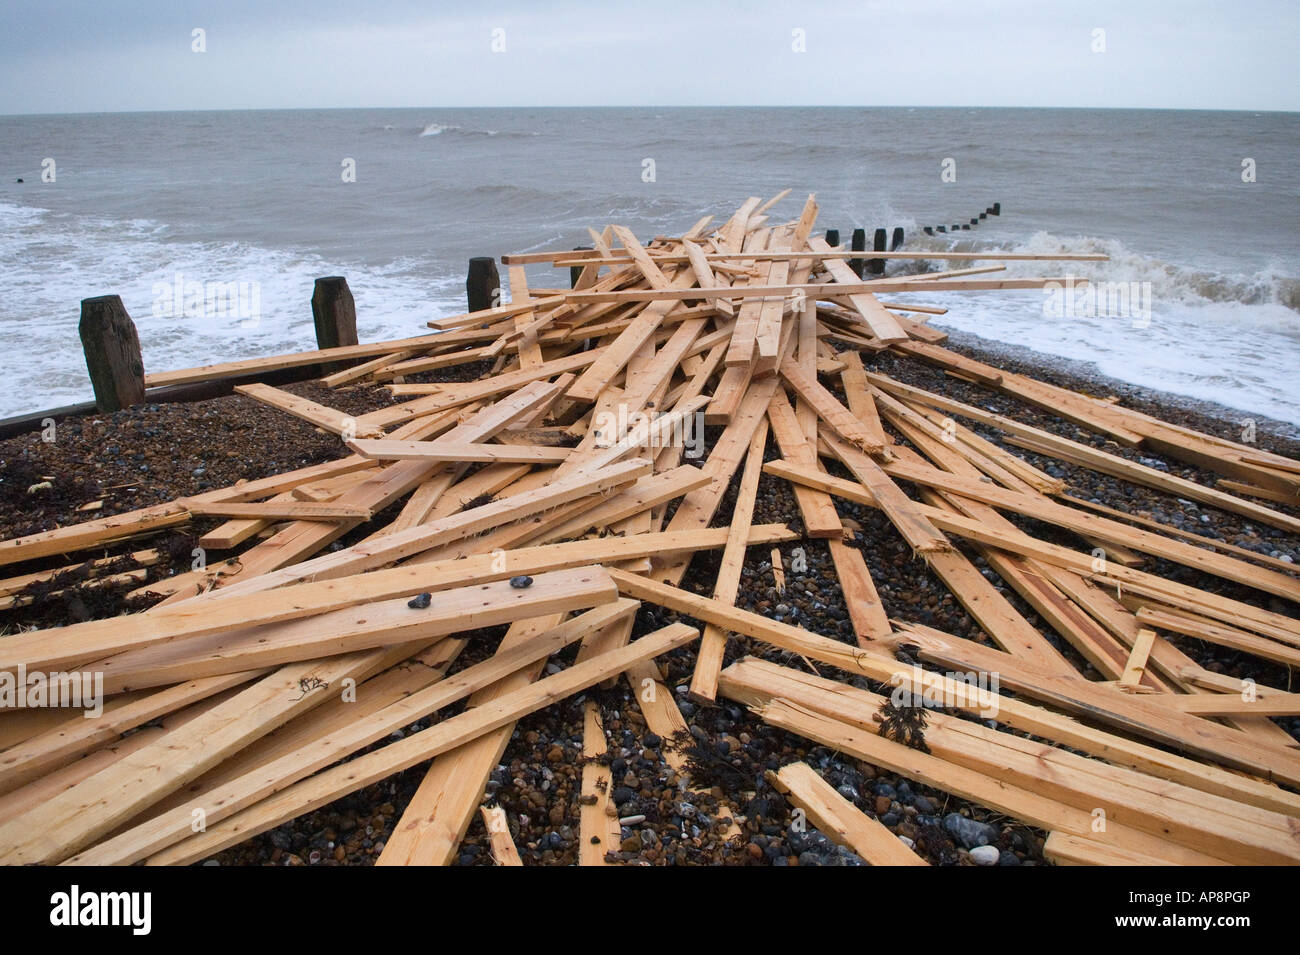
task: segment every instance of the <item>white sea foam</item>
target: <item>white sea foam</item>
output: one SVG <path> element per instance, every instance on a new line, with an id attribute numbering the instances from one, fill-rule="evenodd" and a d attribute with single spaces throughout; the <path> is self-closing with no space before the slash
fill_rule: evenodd
<path id="1" fill-rule="evenodd" d="M 1064 263 L 1033 261 L 1007 263 L 1006 272 L 989 274 L 989 278 L 1041 275 L 1067 275 L 1097 283 L 1150 283 L 1150 323 L 1128 315 L 1085 314 L 1077 309 L 1060 317 L 1044 311 L 1047 294 L 1039 290 L 909 295 L 896 297 L 946 307 L 950 311 L 930 322 L 1054 356 L 1094 362 L 1102 374 L 1153 389 L 1164 390 L 1300 424 L 1300 407 L 1296 405 L 1293 372 L 1300 367 L 1300 313 L 1294 309 L 1296 280 L 1270 269 L 1254 274 L 1219 274 L 1176 266 L 1130 250 L 1116 240 L 1056 237 L 1040 232 L 1019 243 L 1007 244 L 1005 251 L 1038 253 L 1106 253 L 1111 261 Z M 977 250 L 978 243 L 925 238 L 929 248 Z M 929 266 L 955 265 L 927 259 Z"/>
<path id="2" fill-rule="evenodd" d="M 139 331 L 147 371 L 158 371 L 315 347 L 310 301 L 315 277 L 336 273 L 339 263 L 325 261 L 315 254 L 272 249 L 241 243 L 168 242 L 165 229 L 150 221 L 119 222 L 63 216 L 40 209 L 0 202 L 0 265 L 6 277 L 6 320 L 0 323 L 0 352 L 23 355 L 22 362 L 8 362 L 4 385 L 0 392 L 0 418 L 91 398 L 91 392 L 78 339 L 79 301 L 96 294 L 119 294 Z M 460 310 L 464 284 L 428 277 L 428 261 L 400 259 L 380 268 L 351 268 L 345 271 L 357 302 L 359 337 L 371 341 L 422 334 L 429 319 Z M 155 314 L 159 286 L 173 287 L 179 277 L 182 282 L 257 284 L 260 316 L 255 324 L 238 317 Z"/>

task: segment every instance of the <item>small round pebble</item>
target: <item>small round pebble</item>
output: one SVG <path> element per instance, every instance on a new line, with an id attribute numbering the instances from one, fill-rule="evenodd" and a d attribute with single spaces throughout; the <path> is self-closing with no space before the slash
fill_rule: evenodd
<path id="1" fill-rule="evenodd" d="M 971 849 L 969 852 L 971 858 L 977 865 L 984 866 L 993 866 L 998 864 L 1001 853 L 996 847 L 989 845 L 982 845 Z"/>

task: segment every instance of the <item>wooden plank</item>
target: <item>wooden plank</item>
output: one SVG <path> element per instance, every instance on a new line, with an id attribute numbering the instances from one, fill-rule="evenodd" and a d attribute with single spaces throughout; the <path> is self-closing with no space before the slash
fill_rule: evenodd
<path id="1" fill-rule="evenodd" d="M 83 571 L 90 580 L 99 578 L 102 570 L 115 564 L 122 558 L 112 557 L 91 560 L 81 563 L 0 579 L 0 597 L 10 597 L 17 595 L 34 583 L 49 581 L 55 577 L 73 571 Z M 161 558 L 158 551 L 153 549 L 134 551 L 126 556 L 143 567 L 155 566 Z"/>
<path id="2" fill-rule="evenodd" d="M 781 375 L 795 390 L 801 398 L 811 406 L 822 420 L 842 438 L 865 453 L 875 456 L 888 453 L 882 444 L 877 443 L 877 436 L 871 433 L 862 423 L 813 377 L 808 376 L 794 361 L 786 360 L 780 367 Z"/>
<path id="3" fill-rule="evenodd" d="M 75 864 L 127 864 L 193 834 L 188 823 L 194 808 L 204 808 L 209 825 L 305 777 L 423 717 L 436 712 L 536 660 L 543 659 L 618 615 L 634 612 L 636 606 L 625 602 L 589 612 L 492 658 L 406 696 L 362 720 L 353 721 L 324 738 L 315 739 L 265 765 L 118 834 L 80 855 Z M 465 715 L 493 709 L 491 702 L 467 711 Z"/>
<path id="4" fill-rule="evenodd" d="M 475 582 L 432 592 L 430 607 L 416 610 L 402 597 L 266 625 L 226 630 L 195 638 L 152 645 L 96 663 L 110 689 L 158 686 L 188 676 L 209 676 L 415 641 L 429 642 L 447 634 L 499 625 L 535 615 L 585 609 L 611 601 L 614 591 L 600 568 L 592 567 L 538 574 L 527 588 L 510 587 L 509 581 Z"/>
<path id="5" fill-rule="evenodd" d="M 1009 767 L 1001 774 L 990 773 L 980 757 L 964 762 L 956 762 L 962 746 L 974 747 L 992 731 L 968 733 L 949 744 L 946 734 L 951 719 L 932 712 L 926 739 L 936 738 L 930 754 L 877 735 L 879 723 L 848 722 L 807 707 L 806 703 L 768 697 L 756 707 L 763 720 L 899 773 L 1047 829 L 1061 828 L 1099 838 L 1113 838 L 1123 832 L 1161 850 L 1192 858 L 1251 860 L 1286 858 L 1288 852 L 1275 849 L 1281 831 L 1269 828 L 1266 838 L 1251 827 L 1208 811 L 1208 806 L 1199 807 L 1200 817 L 1192 817 L 1196 805 L 1145 794 L 1139 786 L 1122 787 L 1099 776 L 1076 770 L 1073 778 L 1058 769 L 1054 785 L 1039 787 L 1047 776 L 1027 753 L 1018 757 L 1004 747 L 997 755 Z M 1106 810 L 1107 826 L 1105 834 L 1092 832 L 1093 807 Z M 1193 799 L 1214 799 L 1203 794 L 1188 794 Z M 1138 808 L 1130 809 L 1123 799 L 1133 799 Z M 724 691 L 730 693 L 732 685 L 724 676 Z M 974 764 L 984 765 L 985 771 L 971 771 Z"/>
<path id="6" fill-rule="evenodd" d="M 882 824 L 859 811 L 803 761 L 785 765 L 777 772 L 768 771 L 767 778 L 792 804 L 806 813 L 806 817 L 829 839 L 851 850 L 870 865 L 923 866 L 928 864 Z"/>
<path id="7" fill-rule="evenodd" d="M 307 399 L 261 383 L 235 386 L 235 392 L 276 408 L 325 430 L 338 435 L 376 436 L 382 433 L 379 429 L 359 424 L 354 417 Z"/>
<path id="8" fill-rule="evenodd" d="M 495 307 L 432 320 L 427 323 L 430 327 L 445 330 L 468 327 L 466 326 L 484 327 L 495 322 L 538 309 L 550 308 L 562 304 L 564 300 L 564 295 L 557 295 L 520 302 L 513 302 Z M 430 336 L 431 342 L 436 345 L 441 340 L 436 336 Z M 513 264 L 502 258 L 504 264 Z"/>
<path id="9" fill-rule="evenodd" d="M 1109 261 L 1109 256 L 1098 253 L 1071 253 L 1049 254 L 996 252 L 960 252 L 935 250 L 913 251 L 873 251 L 872 258 L 908 260 L 997 261 L 1077 261 L 1100 262 Z M 614 255 L 605 256 L 594 250 L 588 251 L 555 250 L 551 252 L 539 252 L 502 255 L 503 263 L 526 264 L 548 263 L 557 268 L 596 264 L 603 265 L 625 264 L 631 261 L 629 257 Z M 818 261 L 861 257 L 863 251 L 829 247 L 815 257 Z M 790 260 L 807 257 L 809 253 L 779 252 L 768 252 L 756 257 L 777 260 Z M 737 257 L 733 252 L 707 253 L 708 261 L 726 261 Z M 661 261 L 670 263 L 686 261 L 685 254 L 666 253 L 658 256 Z"/>
<path id="10" fill-rule="evenodd" d="M 1288 642 L 1300 639 L 1295 620 L 1219 594 L 1214 594 L 1110 561 L 1100 573 L 1094 567 L 1094 557 L 1022 534 L 991 528 L 983 522 L 923 504 L 915 504 L 921 513 L 943 531 L 956 534 L 970 540 L 1064 568 L 1125 592 L 1185 605 L 1199 614 L 1240 626 Z M 871 506 L 876 506 L 876 499 L 864 485 L 842 480 L 782 460 L 764 465 L 768 472 Z"/>
<path id="11" fill-rule="evenodd" d="M 705 527 L 710 524 L 755 432 L 764 419 L 766 409 L 777 386 L 777 378 L 771 378 L 751 385 L 732 421 L 715 443 L 703 470 L 710 477 L 710 484 L 692 491 L 683 498 L 667 527 L 671 531 Z M 657 579 L 673 583 L 680 581 L 690 563 L 690 556 L 671 555 L 652 558 L 652 572 Z"/>
<path id="12" fill-rule="evenodd" d="M 1176 720 L 1176 729 L 1161 708 L 1152 709 L 1139 698 L 1096 687 L 1071 675 L 1063 677 L 1037 666 L 1030 667 L 1009 654 L 911 624 L 898 624 L 906 630 L 902 643 L 918 642 L 921 632 L 935 645 L 935 660 L 948 663 L 937 655 L 939 646 L 979 653 L 979 662 L 953 657 L 956 670 L 1007 674 L 1012 666 L 1025 676 L 1024 685 L 1037 687 L 1029 695 L 1044 694 L 1047 680 L 1060 687 L 1066 701 L 1077 692 L 1086 694 L 1091 706 L 1065 705 L 1066 709 L 1102 718 L 1180 749 L 1192 749 L 1212 759 L 1223 756 L 1214 747 L 1228 747 L 1233 759 L 1243 758 L 1251 769 L 1267 776 L 1269 763 L 1289 764 L 1295 757 L 1272 746 L 1264 759 L 1242 744 L 1241 734 L 1203 721 Z M 876 649 L 855 647 L 621 570 L 610 570 L 622 594 L 673 609 L 695 619 L 713 623 L 848 672 L 895 686 L 908 677 L 935 689 L 946 703 L 979 714 L 988 703 L 967 684 L 914 668 L 910 670 Z M 1134 759 L 1145 771 L 1211 792 L 1222 792 L 1255 805 L 1280 807 L 1294 815 L 1300 801 L 1292 794 L 1219 769 L 1100 731 L 1014 699 L 999 697 L 997 720 L 1030 733 L 1111 758 Z M 1136 721 L 1123 717 L 1136 709 L 1146 718 Z"/>
<path id="13" fill-rule="evenodd" d="M 876 339 L 883 343 L 906 340 L 907 335 L 895 316 L 885 309 L 867 288 L 848 294 L 851 304 Z M 836 283 L 851 286 L 861 285 L 860 280 L 846 262 L 832 256 L 823 259 L 823 265 Z M 823 238 L 815 237 L 808 240 L 808 247 L 817 252 L 830 252 L 830 247 Z M 851 290 L 847 288 L 842 290 L 832 290 L 827 294 L 840 294 Z"/>
<path id="14" fill-rule="evenodd" d="M 474 809 L 482 800 L 490 774 L 502 757 L 516 725 L 511 723 L 435 758 L 424 778 L 396 824 L 375 865 L 451 865 L 471 822 Z M 546 658 L 538 659 L 473 694 L 467 699 L 467 707 L 476 706 L 530 684 L 540 676 Z M 497 654 L 505 654 L 564 623 L 564 614 L 553 614 L 513 623 L 497 648 Z M 593 626 L 607 617 L 595 619 Z"/>
<path id="15" fill-rule="evenodd" d="M 1177 864 L 1173 859 L 1141 853 L 1122 846 L 1107 844 L 1075 834 L 1054 831 L 1049 834 L 1043 847 L 1044 857 L 1058 865 L 1122 866 L 1171 866 Z"/>
<path id="16" fill-rule="evenodd" d="M 1143 605 L 1136 612 L 1138 620 L 1146 625 L 1227 647 L 1288 666 L 1300 666 L 1300 648 L 1245 632 L 1239 629 L 1192 615 L 1181 613 L 1172 608 L 1164 609 Z"/>
<path id="17" fill-rule="evenodd" d="M 543 363 L 542 352 L 537 340 L 538 327 L 535 323 L 535 311 L 524 311 L 514 317 L 515 330 L 519 335 L 517 346 L 521 368 L 527 369 L 537 367 Z M 508 279 L 511 289 L 511 304 L 525 304 L 531 300 L 525 271 L 522 266 L 508 266 Z M 548 321 L 551 313 L 546 313 Z"/>
<path id="18" fill-rule="evenodd" d="M 553 376 L 577 370 L 591 364 L 603 355 L 603 349 L 592 350 L 546 361 L 541 365 L 504 374 L 491 376 L 466 384 L 406 386 L 408 391 L 413 389 L 430 392 L 424 397 L 378 409 L 356 418 L 358 431 L 372 427 L 384 427 L 409 421 L 414 418 L 462 406 L 477 401 L 493 398 L 505 392 L 517 393 L 521 386 L 542 382 Z"/>
<path id="19" fill-rule="evenodd" d="M 611 800 L 612 782 L 609 766 L 600 760 L 608 751 L 598 705 L 593 701 L 587 701 L 584 708 L 583 764 L 579 808 L 579 839 L 578 864 L 584 866 L 607 866 L 606 853 L 618 850 L 621 832 L 616 811 Z"/>
<path id="20" fill-rule="evenodd" d="M 279 502 L 251 503 L 213 502 L 191 505 L 191 512 L 202 515 L 270 521 L 320 521 L 343 520 L 367 520 L 374 515 L 369 508 L 337 503 L 324 504 L 290 500 Z"/>
<path id="21" fill-rule="evenodd" d="M 1300 754 L 1246 737 L 1243 733 L 1204 720 L 1173 713 L 1139 695 L 1128 694 L 1074 678 L 1051 674 L 998 650 L 980 646 L 916 624 L 900 624 L 906 642 L 916 645 L 921 659 L 968 670 L 999 673 L 1001 685 L 1016 692 L 1050 703 L 1052 707 L 1118 726 L 1124 730 L 1219 763 L 1293 786 L 1300 777 Z M 623 582 L 616 577 L 623 593 Z"/>
<path id="22" fill-rule="evenodd" d="M 97 719 L 85 719 L 82 713 L 75 718 L 29 738 L 0 752 L 0 793 L 11 791 L 67 763 L 128 731 L 176 710 L 243 684 L 262 675 L 262 671 L 244 671 L 216 677 L 193 679 L 141 697 L 105 712 Z"/>
<path id="23" fill-rule="evenodd" d="M 630 230 L 623 226 L 613 225 L 612 230 L 624 247 L 632 261 L 642 273 L 651 288 L 662 289 L 672 286 L 670 280 L 665 276 Z"/>
<path id="24" fill-rule="evenodd" d="M 928 715 L 924 740 L 933 755 L 1011 784 L 1021 786 L 1080 809 L 1104 808 L 1105 819 L 1185 844 L 1194 849 L 1242 863 L 1270 861 L 1279 863 L 1300 853 L 1300 837 L 1294 833 L 1291 816 L 1246 806 L 1185 786 L 1157 781 L 1137 771 L 1112 765 L 932 710 Z M 763 661 L 745 660 L 731 670 L 737 693 L 727 692 L 754 706 L 778 696 L 797 706 L 876 733 L 881 733 L 879 714 L 886 697 Z"/>
<path id="25" fill-rule="evenodd" d="M 783 390 L 777 388 L 768 407 L 768 418 L 782 455 L 809 467 L 818 467 L 818 460 L 815 447 L 808 442 Z M 807 535 L 816 538 L 838 538 L 843 533 L 841 520 L 830 495 L 797 485 L 794 492 Z"/>
<path id="26" fill-rule="evenodd" d="M 844 351 L 840 356 L 846 365 L 840 375 L 849 409 L 862 426 L 870 435 L 872 441 L 882 447 L 889 443 L 882 426 L 876 406 L 868 385 L 868 380 L 859 354 L 854 351 Z"/>
<path id="27" fill-rule="evenodd" d="M 513 444 L 498 445 L 488 444 L 447 444 L 438 442 L 401 441 L 360 439 L 347 443 L 351 449 L 364 457 L 383 460 L 421 460 L 425 461 L 545 464 L 564 462 L 569 456 L 570 450 L 566 448 Z"/>
<path id="28" fill-rule="evenodd" d="M 767 437 L 767 422 L 760 422 L 752 436 L 746 454 L 745 463 L 733 510 L 727 539 L 713 593 L 715 599 L 734 604 L 738 596 L 750 525 L 753 517 Z M 691 697 L 712 703 L 716 695 L 717 675 L 721 670 L 728 635 L 715 625 L 710 624 L 705 629 L 698 651 L 690 688 Z"/>
<path id="29" fill-rule="evenodd" d="M 327 688 L 339 680 L 366 675 L 380 651 L 369 651 L 322 663 L 318 661 L 290 665 L 266 677 L 208 713 L 17 818 L 0 824 L 0 860 L 6 864 L 51 863 L 62 861 L 252 741 L 296 715 L 322 702 Z"/>
<path id="30" fill-rule="evenodd" d="M 372 359 L 323 377 L 319 380 L 324 385 L 333 389 L 369 376 L 373 373 L 381 371 L 391 365 L 398 364 L 416 353 L 416 349 L 402 349 Z"/>
<path id="31" fill-rule="evenodd" d="M 1143 629 L 1139 631 L 1123 673 L 1119 681 L 1121 685 L 1136 688 L 1140 682 L 1146 668 L 1149 655 L 1156 635 L 1154 631 Z"/>
<path id="32" fill-rule="evenodd" d="M 522 861 L 511 837 L 505 812 L 500 806 L 489 807 L 483 806 L 480 811 L 489 836 L 490 851 L 495 862 L 502 866 L 523 866 Z"/>
<path id="33" fill-rule="evenodd" d="M 1040 828 L 1052 830 L 1061 829 L 1082 835 L 1092 835 L 1093 814 L 1028 790 L 968 769 L 818 713 L 798 709 L 784 700 L 776 699 L 763 707 L 759 714 L 769 724 L 808 738 L 907 777 L 917 782 L 940 789 Z M 1136 840 L 1150 851 L 1184 864 L 1222 864 L 1218 858 L 1110 821 L 1104 836 L 1127 845 Z"/>
<path id="34" fill-rule="evenodd" d="M 1045 499 L 997 487 L 990 483 L 921 466 L 899 459 L 886 464 L 884 470 L 894 478 L 953 492 L 972 499 L 1066 528 L 1087 537 L 1115 543 L 1183 564 L 1198 570 L 1293 600 L 1300 599 L 1300 580 L 1239 561 L 1234 558 L 1077 510 Z"/>
<path id="35" fill-rule="evenodd" d="M 176 526 L 188 522 L 191 514 L 186 502 L 182 500 L 29 535 L 0 542 L 0 566 L 76 551 Z"/>
<path id="36" fill-rule="evenodd" d="M 896 528 L 916 554 L 925 556 L 952 551 L 952 545 L 919 507 L 905 495 L 875 461 L 841 441 L 831 438 L 828 442 L 835 453 L 861 483 L 867 488 Z"/>
<path id="37" fill-rule="evenodd" d="M 620 649 L 574 666 L 383 747 L 295 784 L 226 819 L 166 850 L 149 857 L 150 864 L 179 864 L 199 858 L 314 809 L 471 740 L 595 684 L 643 659 L 648 659 L 684 645 L 698 637 L 698 632 L 679 623 L 651 633 Z"/>
<path id="38" fill-rule="evenodd" d="M 438 335 L 425 335 L 412 338 L 308 351 L 298 353 L 221 363 L 192 368 L 146 374 L 145 381 L 146 388 L 155 388 L 235 377 L 299 367 L 384 355 L 406 348 L 417 349 L 439 345 Z"/>
<path id="39" fill-rule="evenodd" d="M 876 337 L 883 343 L 891 343 L 905 347 L 917 343 L 908 341 L 896 317 L 877 302 L 872 294 L 877 291 L 900 292 L 992 291 L 999 290 L 1033 290 L 1067 282 L 1066 278 L 986 279 L 914 280 L 899 282 L 892 280 L 857 281 L 850 283 L 819 283 L 755 285 L 705 289 L 699 288 L 636 289 L 612 291 L 569 292 L 564 296 L 570 304 L 607 303 L 666 303 L 686 300 L 745 299 L 794 296 L 800 294 L 810 299 L 846 295 L 851 299 L 875 301 L 875 308 L 864 308 L 863 319 L 874 329 L 878 324 L 882 331 L 888 331 L 888 326 L 896 327 L 898 332 Z M 810 246 L 820 240 L 809 239 Z"/>
<path id="40" fill-rule="evenodd" d="M 858 643 L 864 645 L 872 640 L 883 639 L 892 634 L 892 628 L 861 551 L 847 545 L 842 540 L 828 540 L 828 545 L 849 615 L 854 627 Z"/>

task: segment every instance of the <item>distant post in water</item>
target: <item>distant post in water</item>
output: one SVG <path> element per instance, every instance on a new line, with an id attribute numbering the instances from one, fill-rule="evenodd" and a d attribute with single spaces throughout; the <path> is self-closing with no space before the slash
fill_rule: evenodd
<path id="1" fill-rule="evenodd" d="M 851 241 L 851 251 L 865 251 L 866 245 L 865 229 L 859 228 L 853 230 Z M 849 260 L 849 266 L 859 278 L 863 277 L 865 261 L 860 258 L 853 258 Z"/>
<path id="2" fill-rule="evenodd" d="M 828 245 L 834 248 L 840 246 L 840 234 L 838 229 L 827 229 L 825 235 L 825 239 Z"/>
<path id="3" fill-rule="evenodd" d="M 896 251 L 904 245 L 905 236 L 903 227 L 895 227 L 893 231 L 891 243 L 890 247 L 890 251 Z"/>
<path id="4" fill-rule="evenodd" d="M 495 259 L 488 257 L 475 257 L 470 259 L 466 283 L 468 311 L 472 312 L 490 309 L 500 305 L 500 279 Z"/>
<path id="5" fill-rule="evenodd" d="M 879 228 L 874 231 L 873 240 L 873 250 L 877 252 L 882 252 L 886 251 L 887 238 L 887 230 L 883 228 Z M 885 269 L 885 260 L 881 258 L 874 258 L 868 261 L 869 270 L 872 274 L 879 275 L 884 273 Z"/>
<path id="6" fill-rule="evenodd" d="M 118 295 L 108 295 L 82 300 L 79 331 L 98 410 L 105 412 L 117 411 L 143 402 L 145 393 L 143 360 L 136 328 Z"/>
<path id="7" fill-rule="evenodd" d="M 340 276 L 316 278 L 311 302 L 318 348 L 325 349 L 358 344 L 355 302 L 345 278 Z M 326 363 L 321 366 L 321 374 L 328 374 L 347 366 L 343 363 Z"/>

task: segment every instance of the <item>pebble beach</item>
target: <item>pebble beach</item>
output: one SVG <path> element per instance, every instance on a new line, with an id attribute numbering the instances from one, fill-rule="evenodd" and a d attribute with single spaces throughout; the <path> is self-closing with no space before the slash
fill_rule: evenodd
<path id="1" fill-rule="evenodd" d="M 623 837 L 606 859 L 632 865 L 861 865 L 862 860 L 797 819 L 764 774 L 797 760 L 807 762 L 859 809 L 878 820 L 935 865 L 1043 865 L 1044 832 L 776 729 L 731 701 L 701 707 L 685 696 L 696 658 L 693 644 L 657 659 L 663 684 L 676 698 L 689 732 L 663 739 L 648 728 L 627 680 L 577 696 L 522 719 L 486 787 L 485 802 L 503 807 L 524 864 L 567 865 L 577 862 L 584 703 L 597 702 L 607 736 L 609 769 Z M 156 405 L 62 419 L 51 443 L 36 432 L 0 441 L 0 537 L 10 538 L 86 519 L 85 504 L 102 501 L 97 518 L 340 456 L 339 439 L 239 395 L 197 402 Z M 368 865 L 376 861 L 425 773 L 423 764 L 221 852 L 204 865 Z M 1067 485 L 1074 497 L 1289 563 L 1300 561 L 1300 540 L 1281 531 L 1002 444 Z M 985 644 L 988 637 L 878 511 L 837 499 L 836 506 L 864 557 L 889 615 Z M 749 548 L 737 605 L 765 616 L 851 643 L 854 630 L 824 542 L 808 539 L 781 545 L 785 587 L 778 591 L 768 547 Z M 150 607 L 148 585 L 189 569 L 194 541 L 220 521 L 209 519 L 149 541 L 163 556 L 139 579 L 113 586 L 58 579 L 0 618 L 4 634 L 107 617 Z M 1211 434 L 1239 440 L 1244 412 L 1184 401 L 1089 374 L 1086 368 L 1049 364 L 964 334 L 948 344 L 961 354 L 1095 396 L 1116 396 L 1123 405 Z M 883 353 L 862 356 L 870 369 L 1202 483 L 1213 484 L 1215 475 L 1124 448 L 1017 400 Z M 1188 638 L 1174 638 L 1177 647 L 1210 671 L 1281 687 L 1290 685 L 1285 667 Z M 393 401 L 382 387 L 332 391 L 308 380 L 285 388 L 355 415 Z M 1151 557 L 1152 571 L 1207 590 L 1288 613 L 1286 606 L 1241 586 Z M 764 475 L 753 521 L 800 525 L 799 512 L 787 483 Z M 1026 618 L 1091 679 L 1102 678 L 972 551 L 972 560 Z M 453 861 L 460 865 L 492 865 L 485 825 L 476 815 Z M 1293 429 L 1254 415 L 1259 448 L 1300 457 Z M 505 627 L 473 632 L 452 673 L 491 656 Z M 718 573 L 718 553 L 699 553 L 681 586 L 707 596 Z M 805 662 L 790 654 L 740 638 L 731 638 L 726 661 L 750 654 L 800 668 Z M 669 611 L 643 604 L 635 636 L 677 621 Z M 1071 535 L 1034 524 L 1037 535 L 1068 545 Z M 734 484 L 714 523 L 725 526 L 736 488 Z M 1275 721 L 1300 740 L 1300 718 Z M 547 664 L 556 670 L 573 658 L 570 649 Z M 802 548 L 806 570 L 792 569 L 795 547 Z M 980 436 L 1002 445 L 999 433 L 976 427 Z M 455 377 L 476 375 L 486 368 L 463 366 Z M 879 693 L 883 687 L 854 677 L 854 684 Z M 127 554 L 125 543 L 96 556 Z M 432 372 L 411 381 L 440 380 Z M 357 542 L 347 535 L 334 548 Z"/>

